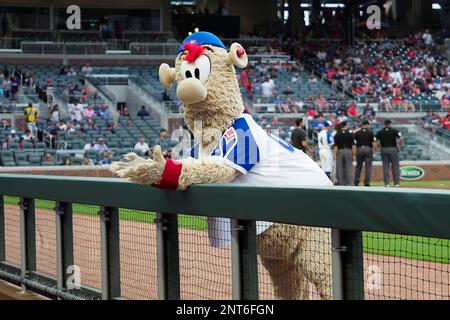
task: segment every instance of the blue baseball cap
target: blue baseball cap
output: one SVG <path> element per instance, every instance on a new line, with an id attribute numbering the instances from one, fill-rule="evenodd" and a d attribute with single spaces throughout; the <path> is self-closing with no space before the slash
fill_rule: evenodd
<path id="1" fill-rule="evenodd" d="M 225 47 L 222 41 L 215 35 L 209 32 L 199 31 L 201 32 L 196 32 L 192 34 L 183 40 L 178 49 L 177 55 L 178 54 L 184 50 L 183 48 L 186 43 L 194 41 L 196 44 L 201 45 L 210 45 L 223 48 L 225 49 Z"/>
<path id="2" fill-rule="evenodd" d="M 332 126 L 332 123 L 329 121 L 324 121 L 323 125 L 325 126 L 323 127 L 327 127 Z"/>

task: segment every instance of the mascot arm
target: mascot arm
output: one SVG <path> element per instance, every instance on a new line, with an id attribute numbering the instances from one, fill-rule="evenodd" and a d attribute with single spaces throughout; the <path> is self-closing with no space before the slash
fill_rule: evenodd
<path id="1" fill-rule="evenodd" d="M 184 161 L 180 177 L 179 177 L 177 190 L 185 190 L 189 186 L 193 184 L 210 183 L 227 183 L 233 181 L 240 173 L 235 169 L 222 163 L 215 161 L 204 162 L 189 161 L 190 159 Z"/>
<path id="2" fill-rule="evenodd" d="M 124 156 L 125 162 L 113 162 L 109 169 L 120 177 L 121 177 L 140 184 L 147 185 L 153 185 L 156 187 L 164 189 L 172 189 L 184 190 L 189 186 L 193 184 L 208 183 L 225 183 L 230 182 L 238 176 L 238 171 L 224 164 L 215 161 L 203 162 L 190 158 L 180 162 L 169 159 L 165 159 L 162 154 L 160 146 L 155 146 L 153 153 L 153 159 L 145 159 L 136 155 L 135 153 L 130 153 Z"/>

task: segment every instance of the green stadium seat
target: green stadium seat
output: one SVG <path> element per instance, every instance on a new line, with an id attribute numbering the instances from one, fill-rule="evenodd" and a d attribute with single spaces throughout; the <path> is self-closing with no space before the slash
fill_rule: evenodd
<path id="1" fill-rule="evenodd" d="M 75 166 L 78 165 L 82 165 L 83 163 L 83 159 L 80 157 L 72 157 L 70 158 L 71 162 L 71 165 Z"/>

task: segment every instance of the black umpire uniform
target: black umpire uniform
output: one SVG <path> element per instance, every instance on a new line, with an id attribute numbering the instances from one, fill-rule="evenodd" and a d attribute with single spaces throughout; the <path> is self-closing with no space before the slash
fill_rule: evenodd
<path id="1" fill-rule="evenodd" d="M 354 138 L 356 146 L 356 166 L 355 171 L 354 182 L 355 186 L 358 186 L 360 181 L 361 173 L 363 165 L 365 165 L 365 173 L 364 186 L 370 186 L 371 175 L 372 169 L 373 155 L 376 139 L 374 134 L 369 128 L 369 123 L 366 119 L 362 124 L 362 128 L 354 134 Z"/>
<path id="2" fill-rule="evenodd" d="M 336 134 L 334 140 L 334 147 L 338 149 L 337 152 L 337 175 L 338 185 L 351 186 L 353 185 L 352 172 L 354 139 L 352 131 L 348 129 L 348 125 L 346 121 L 345 121 L 340 124 L 340 130 Z"/>
<path id="3" fill-rule="evenodd" d="M 376 137 L 381 147 L 381 152 L 383 167 L 384 182 L 385 186 L 389 186 L 390 182 L 389 171 L 389 165 L 391 165 L 392 172 L 395 186 L 399 186 L 400 182 L 400 175 L 399 152 L 399 147 L 402 142 L 402 137 L 400 132 L 393 128 L 389 119 L 386 119 L 384 123 L 385 127 L 377 133 Z"/>

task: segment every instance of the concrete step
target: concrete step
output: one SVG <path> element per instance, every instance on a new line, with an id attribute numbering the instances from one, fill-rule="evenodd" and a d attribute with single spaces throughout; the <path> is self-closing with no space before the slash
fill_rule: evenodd
<path id="1" fill-rule="evenodd" d="M 21 291 L 23 290 L 19 287 L 11 284 L 4 281 L 0 280 L 0 300 L 51 300 L 45 297 L 28 291 L 24 292 Z"/>

